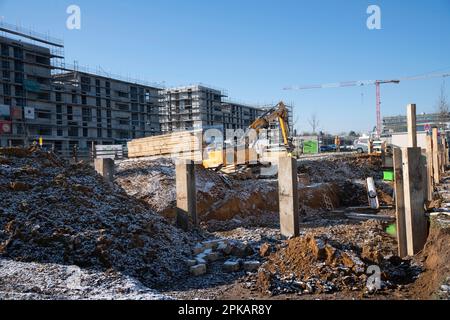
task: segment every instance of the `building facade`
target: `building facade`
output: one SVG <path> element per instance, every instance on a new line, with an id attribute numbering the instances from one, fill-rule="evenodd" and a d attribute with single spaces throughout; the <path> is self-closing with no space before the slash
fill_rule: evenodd
<path id="1" fill-rule="evenodd" d="M 134 82 L 129 82 L 93 73 L 83 72 L 66 67 L 65 63 L 60 63 L 64 56 L 54 53 L 63 51 L 54 48 L 63 48 L 62 43 L 50 42 L 33 37 L 33 41 L 27 42 L 28 34 L 23 34 L 25 40 L 0 36 L 1 56 L 0 116 L 0 146 L 28 145 L 41 139 L 46 146 L 53 147 L 58 151 L 70 153 L 75 145 L 80 150 L 89 150 L 93 144 L 121 144 L 131 139 L 161 134 L 159 119 L 160 88 Z"/>
<path id="2" fill-rule="evenodd" d="M 160 120 L 162 133 L 167 133 L 186 130 L 202 130 L 214 127 L 222 127 L 223 122 L 222 109 L 222 92 L 219 90 L 200 85 L 194 85 L 190 86 L 170 88 L 162 91 Z"/>
<path id="3" fill-rule="evenodd" d="M 443 130 L 450 130 L 450 114 L 433 113 L 429 114 L 424 113 L 422 114 L 417 114 L 416 118 L 417 120 L 417 131 L 428 131 L 433 127 L 437 127 Z M 407 117 L 402 115 L 397 116 L 383 117 L 383 135 L 389 135 L 395 133 L 403 132 L 407 132 Z"/>
<path id="4" fill-rule="evenodd" d="M 61 40 L 40 38 L 30 32 L 20 31 L 16 28 L 9 33 L 0 25 L 1 66 L 0 91 L 0 146 L 25 146 L 42 141 L 46 147 L 51 147 L 65 155 L 71 154 L 74 147 L 89 152 L 93 144 L 123 144 L 132 139 L 185 130 L 205 130 L 211 128 L 222 130 L 225 139 L 227 130 L 247 129 L 266 109 L 223 100 L 227 95 L 224 91 L 203 85 L 195 85 L 165 89 L 139 81 L 123 79 L 119 76 L 114 76 L 74 66 L 69 67 L 64 61 L 63 44 Z M 269 132 L 272 141 L 279 136 L 279 124 L 273 123 Z"/>
<path id="5" fill-rule="evenodd" d="M 48 48 L 39 46 L 14 39 L 0 37 L 1 55 L 1 61 L 0 112 L 0 142 L 2 146 L 11 145 L 26 145 L 32 137 L 41 135 L 52 136 L 52 132 L 49 125 L 49 121 L 54 113 L 54 94 L 52 84 L 52 74 L 53 68 L 52 59 L 59 58 Z"/>

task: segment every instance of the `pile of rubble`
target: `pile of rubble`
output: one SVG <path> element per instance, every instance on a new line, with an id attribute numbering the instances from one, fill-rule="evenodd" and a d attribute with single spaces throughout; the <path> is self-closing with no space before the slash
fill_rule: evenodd
<path id="1" fill-rule="evenodd" d="M 381 166 L 381 157 L 366 155 L 350 155 L 343 157 L 329 157 L 321 159 L 307 160 L 300 160 L 299 165 L 298 172 L 309 175 L 312 183 L 352 180 L 364 180 L 368 177 L 373 177 L 376 179 L 382 179 Z"/>
<path id="2" fill-rule="evenodd" d="M 14 148 L 0 149 L 0 201 L 2 205 L 0 209 L 0 257 L 17 261 L 75 265 L 84 269 L 113 270 L 138 279 L 146 285 L 156 286 L 188 273 L 183 263 L 190 254 L 190 240 L 186 234 L 173 227 L 163 218 L 149 209 L 146 205 L 126 194 L 121 188 L 108 183 L 89 166 L 82 163 L 69 165 L 51 153 L 45 152 L 37 148 L 24 149 Z"/>
<path id="3" fill-rule="evenodd" d="M 416 267 L 412 266 L 409 260 L 403 260 L 393 255 L 383 256 L 377 248 L 372 246 L 365 247 L 360 251 L 350 249 L 326 238 L 308 234 L 289 241 L 275 253 L 271 255 L 266 263 L 260 268 L 256 284 L 263 293 L 274 295 L 290 293 L 302 294 L 331 293 L 339 291 L 357 291 L 369 293 L 385 289 L 393 289 L 412 281 L 420 272 Z M 377 271 L 381 272 L 378 283 L 376 276 Z"/>
<path id="4" fill-rule="evenodd" d="M 204 275 L 207 271 L 208 264 L 219 261 L 223 261 L 222 270 L 229 273 L 242 271 L 253 272 L 257 270 L 262 263 L 253 257 L 256 256 L 255 251 L 248 243 L 235 240 L 223 239 L 218 240 L 211 240 L 198 243 L 193 249 L 194 257 L 186 261 L 192 275 L 197 276 Z"/>

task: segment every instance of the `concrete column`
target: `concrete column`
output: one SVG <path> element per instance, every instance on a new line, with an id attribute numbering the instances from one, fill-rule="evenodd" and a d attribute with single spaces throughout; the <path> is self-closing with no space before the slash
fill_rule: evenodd
<path id="1" fill-rule="evenodd" d="M 178 159 L 176 162 L 176 183 L 177 205 L 176 213 L 177 217 L 177 225 L 184 230 L 189 230 L 190 224 L 191 222 L 194 226 L 198 226 L 199 221 L 197 216 L 196 195 L 195 168 L 195 164 L 191 161 Z"/>
<path id="2" fill-rule="evenodd" d="M 417 147 L 418 148 L 406 148 L 402 149 L 403 167 L 403 175 L 405 207 L 405 220 L 407 243 L 407 249 L 408 255 L 414 255 L 423 249 L 427 239 L 427 220 L 424 213 L 424 181 L 425 177 L 423 175 L 424 171 L 422 167 L 423 164 L 421 152 L 421 148 Z"/>
<path id="3" fill-rule="evenodd" d="M 97 173 L 104 177 L 107 181 L 112 182 L 113 182 L 114 178 L 114 169 L 115 171 L 114 164 L 114 160 L 110 159 L 95 159 L 94 162 L 95 169 Z"/>
<path id="4" fill-rule="evenodd" d="M 393 148 L 393 157 L 395 177 L 395 184 L 394 186 L 395 190 L 396 212 L 396 227 L 397 231 L 398 251 L 398 255 L 402 258 L 408 256 L 407 249 L 406 224 L 405 217 L 405 213 L 403 173 L 402 150 L 399 148 Z"/>
<path id="5" fill-rule="evenodd" d="M 278 172 L 279 202 L 281 235 L 288 238 L 299 236 L 299 207 L 298 192 L 297 169 L 297 160 L 289 156 L 279 157 Z"/>

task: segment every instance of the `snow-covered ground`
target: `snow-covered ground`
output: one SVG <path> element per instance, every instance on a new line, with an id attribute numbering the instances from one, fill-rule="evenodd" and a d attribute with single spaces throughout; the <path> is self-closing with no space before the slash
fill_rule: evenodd
<path id="1" fill-rule="evenodd" d="M 128 276 L 115 272 L 104 272 L 92 270 L 83 270 L 76 266 L 70 266 L 54 264 L 30 263 L 19 262 L 0 258 L 0 300 L 92 300 L 166 300 L 170 298 L 155 291 L 145 286 L 138 281 Z"/>

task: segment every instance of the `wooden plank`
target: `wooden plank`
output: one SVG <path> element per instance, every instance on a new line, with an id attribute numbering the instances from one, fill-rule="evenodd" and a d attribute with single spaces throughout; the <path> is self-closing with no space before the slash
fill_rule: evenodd
<path id="1" fill-rule="evenodd" d="M 351 213 L 345 213 L 345 216 L 350 219 L 363 220 L 378 220 L 390 222 L 395 222 L 397 217 L 385 215 L 369 214 L 357 213 L 349 212 Z"/>
<path id="2" fill-rule="evenodd" d="M 440 172 L 438 154 L 439 150 L 438 145 L 438 128 L 433 128 L 432 131 L 432 142 L 433 146 L 432 150 L 433 154 L 433 178 L 435 186 L 439 184 L 440 182 Z"/>
<path id="3" fill-rule="evenodd" d="M 396 213 L 396 225 L 397 233 L 398 251 L 398 255 L 403 258 L 407 256 L 407 244 L 406 229 L 404 197 L 403 171 L 402 152 L 400 148 L 393 148 L 393 157 L 395 177 L 395 182 L 394 187 L 395 191 Z"/>
<path id="4" fill-rule="evenodd" d="M 402 148 L 403 172 L 404 198 L 407 247 L 407 251 L 410 256 L 414 255 L 423 249 L 427 239 L 427 222 L 424 211 L 424 181 L 421 156 L 421 148 Z"/>
<path id="5" fill-rule="evenodd" d="M 433 151 L 432 136 L 428 134 L 426 137 L 426 147 L 427 169 L 427 200 L 432 202 L 433 198 L 434 187 L 433 166 Z"/>
<path id="6" fill-rule="evenodd" d="M 417 141 L 416 120 L 416 105 L 414 104 L 409 104 L 407 107 L 407 118 L 408 138 L 408 147 L 417 147 Z"/>

